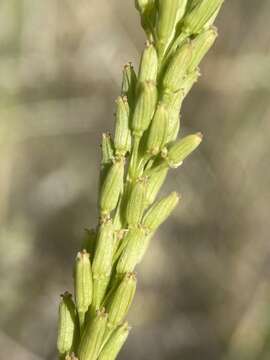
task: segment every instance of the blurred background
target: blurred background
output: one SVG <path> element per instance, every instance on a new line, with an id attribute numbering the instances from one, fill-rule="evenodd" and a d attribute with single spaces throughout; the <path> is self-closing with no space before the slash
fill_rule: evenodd
<path id="1" fill-rule="evenodd" d="M 115 97 L 119 94 L 122 66 L 129 60 L 136 65 L 145 39 L 132 1 L 116 0 L 0 0 L 0 250 L 1 254 L 0 269 L 1 282 L 0 299 L 0 359 L 41 360 L 56 358 L 55 342 L 59 294 L 72 288 L 72 264 L 86 227 L 95 226 L 100 141 L 101 133 L 112 129 Z M 184 195 L 181 206 L 160 230 L 139 270 L 139 289 L 129 319 L 134 329 L 119 359 L 154 360 L 267 360 L 270 355 L 270 246 L 269 242 L 270 178 L 270 121 L 270 1 L 237 0 L 227 1 L 217 21 L 220 35 L 215 46 L 201 66 L 202 77 L 185 102 L 183 113 L 183 132 L 202 131 L 205 136 L 203 146 L 167 181 L 164 192 L 176 189 Z"/>

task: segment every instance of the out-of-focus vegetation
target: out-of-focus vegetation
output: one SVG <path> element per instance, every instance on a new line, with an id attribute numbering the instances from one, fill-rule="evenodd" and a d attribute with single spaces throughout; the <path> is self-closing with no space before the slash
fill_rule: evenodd
<path id="1" fill-rule="evenodd" d="M 119 92 L 122 65 L 131 59 L 136 64 L 144 39 L 131 0 L 78 0 L 1 0 L 0 5 L 0 247 L 1 254 L 0 329 L 1 358 L 27 360 L 56 359 L 55 351 L 58 294 L 71 288 L 71 265 L 86 227 L 90 227 L 96 223 L 97 171 L 101 132 L 112 128 L 115 99 Z M 187 99 L 182 116 L 183 132 L 202 131 L 206 137 L 200 150 L 170 180 L 165 187 L 183 192 L 182 205 L 161 229 L 140 269 L 139 289 L 130 319 L 135 326 L 121 359 L 266 360 L 270 355 L 270 263 L 269 223 L 270 197 L 269 143 L 270 129 L 270 33 L 268 29 L 270 18 L 270 1 L 237 0 L 227 1 L 217 23 L 220 35 L 217 44 L 202 65 L 202 77 Z"/>

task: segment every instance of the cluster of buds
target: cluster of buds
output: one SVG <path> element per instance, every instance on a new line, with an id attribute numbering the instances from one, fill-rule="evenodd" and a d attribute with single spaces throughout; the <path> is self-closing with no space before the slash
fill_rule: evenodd
<path id="1" fill-rule="evenodd" d="M 171 168 L 178 168 L 189 155 L 198 147 L 202 140 L 202 133 L 196 133 L 177 139 L 180 129 L 180 111 L 184 99 L 200 75 L 198 67 L 201 61 L 213 44 L 218 33 L 212 25 L 224 0 L 135 0 L 136 7 L 140 14 L 142 24 L 147 36 L 146 46 L 142 54 L 137 75 L 130 62 L 124 67 L 121 94 L 116 101 L 115 126 L 114 136 L 103 134 L 101 148 L 102 152 L 99 195 L 99 218 L 97 228 L 87 232 L 83 247 L 76 257 L 74 275 L 74 302 L 70 293 L 64 294 L 60 303 L 59 316 L 58 348 L 60 359 L 72 360 L 114 360 L 125 342 L 130 330 L 126 317 L 135 295 L 137 281 L 134 271 L 143 258 L 155 233 L 159 227 L 169 216 L 178 204 L 180 197 L 175 191 L 161 199 L 155 200 Z"/>

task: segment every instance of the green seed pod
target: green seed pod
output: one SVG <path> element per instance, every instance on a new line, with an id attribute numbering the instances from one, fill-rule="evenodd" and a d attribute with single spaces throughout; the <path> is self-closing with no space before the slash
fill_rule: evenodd
<path id="1" fill-rule="evenodd" d="M 117 159 L 112 165 L 108 172 L 101 189 L 100 200 L 100 208 L 102 215 L 106 215 L 116 208 L 118 201 L 119 197 L 123 187 L 124 167 L 124 159 Z"/>
<path id="2" fill-rule="evenodd" d="M 123 241 L 125 241 L 126 245 L 118 261 L 117 265 L 116 270 L 118 274 L 123 274 L 134 271 L 135 267 L 139 262 L 141 257 L 142 247 L 144 247 L 143 242 L 145 237 L 145 233 L 143 229 L 139 228 L 133 228 L 135 229 L 130 229 Z"/>
<path id="3" fill-rule="evenodd" d="M 177 50 L 173 56 L 169 64 L 164 76 L 163 81 L 163 87 L 165 91 L 176 92 L 181 88 L 183 81 L 189 67 L 190 61 L 192 54 L 192 47 L 190 43 L 191 42 L 187 42 Z"/>
<path id="4" fill-rule="evenodd" d="M 196 2 L 196 4 L 190 12 L 186 16 L 183 23 L 183 28 L 185 32 L 192 34 L 198 34 L 207 26 L 213 25 L 209 23 L 210 20 L 214 21 L 213 17 L 217 12 L 220 8 L 224 0 L 203 0 L 199 2 Z"/>
<path id="5" fill-rule="evenodd" d="M 180 0 L 159 0 L 158 3 L 159 8 L 158 15 L 159 13 L 157 29 L 158 45 L 160 55 L 162 56 L 174 35 L 180 2 Z"/>
<path id="6" fill-rule="evenodd" d="M 168 111 L 166 107 L 165 107 L 163 103 L 159 103 L 157 107 L 156 111 L 151 124 L 150 129 L 149 135 L 147 140 L 147 144 L 146 146 L 147 152 L 153 155 L 157 155 L 165 144 L 166 142 L 168 130 L 168 125 L 169 121 L 168 116 Z"/>
<path id="7" fill-rule="evenodd" d="M 130 197 L 127 205 L 126 212 L 126 220 L 127 222 L 130 226 L 139 224 L 143 215 L 143 212 L 145 208 L 145 201 L 146 183 L 145 179 L 140 179 L 134 186 L 132 190 L 131 191 Z"/>
<path id="8" fill-rule="evenodd" d="M 157 101 L 157 89 L 155 83 L 151 82 L 146 82 L 142 83 L 141 82 L 138 92 L 139 93 L 137 103 L 136 103 L 132 121 L 132 129 L 135 136 L 141 137 L 144 131 L 148 129 L 154 113 Z"/>
<path id="9" fill-rule="evenodd" d="M 76 311 L 75 306 L 72 299 L 72 295 L 66 292 L 60 297 L 62 298 L 59 307 L 59 319 L 58 330 L 57 347 L 58 351 L 61 356 L 65 356 L 65 355 L 73 350 L 77 335 L 76 316 Z"/>
<path id="10" fill-rule="evenodd" d="M 175 143 L 169 148 L 166 156 L 166 160 L 169 166 L 173 168 L 176 168 L 180 166 L 185 158 L 188 156 L 198 147 L 202 140 L 202 136 L 201 132 L 196 134 L 187 136 L 184 138 Z"/>
<path id="11" fill-rule="evenodd" d="M 189 67 L 189 71 L 194 71 L 198 66 L 203 58 L 212 46 L 217 36 L 217 32 L 216 29 L 212 28 L 200 34 L 192 41 L 192 45 L 193 49 Z"/>
<path id="12" fill-rule="evenodd" d="M 164 168 L 166 169 L 161 169 L 161 170 L 154 173 L 148 178 L 146 187 L 145 200 L 146 208 L 152 204 L 155 200 L 158 193 L 162 186 L 163 185 L 168 173 L 168 168 Z"/>
<path id="13" fill-rule="evenodd" d="M 126 323 L 118 327 L 117 328 L 110 337 L 105 345 L 102 350 L 98 358 L 98 360 L 115 360 L 121 349 L 126 341 L 130 331 L 130 328 L 127 323 Z"/>
<path id="14" fill-rule="evenodd" d="M 170 194 L 170 195 L 156 203 L 149 209 L 145 216 L 143 220 L 143 226 L 145 226 L 145 228 L 151 232 L 156 230 L 169 216 L 179 202 L 179 195 L 175 192 L 174 192 Z"/>
<path id="15" fill-rule="evenodd" d="M 157 79 L 158 67 L 158 57 L 157 52 L 154 45 L 152 43 L 148 42 L 147 41 L 146 46 L 146 47 L 142 55 L 139 69 L 139 73 L 138 78 L 139 82 L 151 81 L 155 83 Z"/>
<path id="16" fill-rule="evenodd" d="M 78 253 L 76 258 L 75 269 L 75 293 L 76 305 L 79 315 L 81 327 L 83 324 L 84 316 L 88 309 L 91 304 L 92 300 L 93 284 L 92 273 L 89 254 L 84 250 Z"/>
<path id="17" fill-rule="evenodd" d="M 120 97 L 116 100 L 117 108 L 116 115 L 115 134 L 114 143 L 116 152 L 116 156 L 125 156 L 125 155 L 130 149 L 130 140 L 129 117 L 129 107 L 127 98 L 126 96 L 124 97 Z"/>
<path id="18" fill-rule="evenodd" d="M 122 89 L 122 96 L 127 96 L 130 107 L 133 107 L 134 104 L 135 92 L 137 81 L 137 77 L 133 67 L 131 63 L 129 63 L 124 66 L 123 72 Z"/>
<path id="19" fill-rule="evenodd" d="M 78 352 L 78 356 L 80 360 L 91 360 L 97 359 L 98 355 L 100 351 L 106 327 L 107 319 L 108 315 L 102 311 L 98 311 L 96 317 L 92 321 L 88 321 L 84 330 L 81 341 L 79 345 Z"/>
<path id="20" fill-rule="evenodd" d="M 121 283 L 115 291 L 109 302 L 106 307 L 108 314 L 108 321 L 107 325 L 109 328 L 113 328 L 121 324 L 125 318 L 130 307 L 135 294 L 137 281 L 134 273 L 127 273 Z"/>

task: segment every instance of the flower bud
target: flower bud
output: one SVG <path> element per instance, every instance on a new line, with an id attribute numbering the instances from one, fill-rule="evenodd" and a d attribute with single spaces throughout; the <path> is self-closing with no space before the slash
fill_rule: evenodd
<path id="1" fill-rule="evenodd" d="M 101 188 L 100 199 L 100 207 L 101 213 L 105 215 L 109 213 L 116 208 L 118 201 L 119 197 L 123 187 L 124 167 L 124 159 L 118 159 L 113 163 L 106 176 L 103 183 Z"/>
<path id="2" fill-rule="evenodd" d="M 140 261 L 141 257 L 142 248 L 144 247 L 143 242 L 145 237 L 145 233 L 143 229 L 139 228 L 133 228 L 135 229 L 130 229 L 123 241 L 127 244 L 123 251 L 118 261 L 117 265 L 116 270 L 118 274 L 122 274 L 134 271 L 135 267 Z"/>
<path id="3" fill-rule="evenodd" d="M 65 355 L 73 350 L 77 335 L 76 313 L 75 306 L 73 302 L 71 294 L 66 292 L 60 297 L 62 298 L 59 307 L 59 319 L 58 330 L 57 347 L 58 351 L 61 356 L 65 356 Z"/>
<path id="4" fill-rule="evenodd" d="M 176 168 L 180 166 L 185 158 L 188 156 L 198 147 L 202 140 L 202 136 L 201 132 L 196 134 L 187 136 L 184 138 L 175 143 L 169 148 L 166 156 L 166 160 L 169 166 L 173 168 Z"/>
<path id="5" fill-rule="evenodd" d="M 156 110 L 155 114 L 151 123 L 149 135 L 147 141 L 147 152 L 153 155 L 157 155 L 161 150 L 164 145 L 165 145 L 167 136 L 169 119 L 168 118 L 168 111 L 164 105 L 165 104 L 159 103 Z"/>
<path id="6" fill-rule="evenodd" d="M 220 8 L 224 0 L 204 0 L 196 2 L 196 4 L 186 16 L 183 22 L 183 28 L 185 32 L 192 34 L 197 34 L 201 32 L 207 26 L 211 26 L 214 20 L 215 16 Z M 211 19 L 211 24 L 210 22 Z"/>
<path id="7" fill-rule="evenodd" d="M 139 137 L 141 137 L 144 131 L 148 129 L 154 113 L 157 101 L 157 90 L 156 85 L 152 82 L 145 82 L 140 84 L 138 92 L 138 99 L 135 108 L 132 120 L 132 126 L 133 134 Z"/>
<path id="8" fill-rule="evenodd" d="M 192 42 L 192 48 L 193 48 L 191 60 L 190 59 L 189 71 L 194 71 L 198 66 L 203 58 L 212 46 L 217 36 L 217 32 L 216 29 L 212 28 L 198 35 Z"/>
<path id="9" fill-rule="evenodd" d="M 140 223 L 145 207 L 145 201 L 146 183 L 145 179 L 141 179 L 136 182 L 136 183 L 131 191 L 129 200 L 127 205 L 126 212 L 126 220 L 129 225 L 136 225 Z"/>
<path id="10" fill-rule="evenodd" d="M 107 164 L 111 164 L 113 157 L 114 152 L 110 134 L 108 133 L 103 133 L 102 136 L 102 143 L 101 147 L 102 151 L 102 158 L 101 163 L 103 166 Z"/>
<path id="11" fill-rule="evenodd" d="M 155 201 L 156 197 L 164 182 L 168 173 L 168 168 L 166 168 L 156 172 L 150 175 L 147 181 L 145 199 L 146 208 L 152 204 Z"/>
<path id="12" fill-rule="evenodd" d="M 126 152 L 130 151 L 130 140 L 129 117 L 129 107 L 127 99 L 127 97 L 118 97 L 117 102 L 116 100 L 117 108 L 116 115 L 115 134 L 114 143 L 116 152 L 116 156 L 125 156 Z"/>
<path id="13" fill-rule="evenodd" d="M 181 87 L 183 82 L 184 77 L 186 74 L 189 66 L 192 53 L 192 47 L 190 43 L 191 42 L 187 42 L 177 50 L 170 61 L 164 76 L 163 81 L 163 89 L 171 91 L 169 92 L 174 92 L 178 91 Z"/>
<path id="14" fill-rule="evenodd" d="M 75 269 L 75 293 L 76 305 L 79 315 L 81 327 L 84 321 L 84 315 L 88 310 L 89 306 L 91 305 L 92 299 L 93 286 L 92 273 L 89 254 L 84 250 L 78 253 L 76 258 Z"/>
<path id="15" fill-rule="evenodd" d="M 102 350 L 98 358 L 98 360 L 115 360 L 120 351 L 124 344 L 125 343 L 130 331 L 130 328 L 127 323 L 125 323 L 117 328 L 112 334 L 102 349 Z"/>
<path id="16" fill-rule="evenodd" d="M 130 307 L 135 294 L 137 281 L 134 273 L 127 273 L 111 297 L 107 306 L 106 307 L 108 314 L 108 327 L 113 328 L 121 324 L 125 318 Z"/>
<path id="17" fill-rule="evenodd" d="M 88 321 L 84 330 L 81 341 L 79 345 L 78 352 L 78 356 L 80 360 L 84 360 L 97 359 L 99 353 L 101 348 L 106 327 L 107 319 L 108 315 L 102 311 L 98 311 L 96 316 L 92 321 Z"/>
<path id="18" fill-rule="evenodd" d="M 123 72 L 122 89 L 122 96 L 126 96 L 128 100 L 130 107 L 133 108 L 134 103 L 136 85 L 137 81 L 137 77 L 133 67 L 131 63 L 129 63 L 124 66 Z"/>
<path id="19" fill-rule="evenodd" d="M 157 52 L 154 45 L 151 43 L 147 42 L 146 47 L 142 55 L 139 69 L 139 73 L 138 78 L 139 82 L 151 81 L 155 83 L 157 79 L 158 67 L 158 57 Z"/>
<path id="20" fill-rule="evenodd" d="M 170 195 L 156 203 L 150 208 L 144 217 L 143 222 L 143 226 L 145 226 L 145 228 L 151 232 L 156 230 L 169 216 L 179 202 L 179 195 L 175 192 L 174 192 L 170 194 Z"/>

